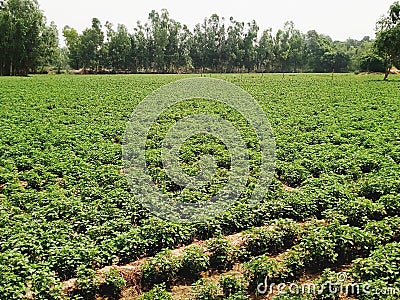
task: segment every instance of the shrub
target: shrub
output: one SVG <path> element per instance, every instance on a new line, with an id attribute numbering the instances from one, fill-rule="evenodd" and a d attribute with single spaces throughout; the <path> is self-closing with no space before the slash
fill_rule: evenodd
<path id="1" fill-rule="evenodd" d="M 245 247 L 251 256 L 255 256 L 263 254 L 276 254 L 283 250 L 292 246 L 298 234 L 298 229 L 293 225 L 296 224 L 292 221 L 286 221 L 282 220 L 281 223 L 276 224 L 276 229 L 262 228 L 258 228 L 248 231 L 246 235 Z"/>
<path id="2" fill-rule="evenodd" d="M 105 294 L 109 294 L 113 296 L 118 296 L 126 285 L 126 281 L 119 273 L 117 269 L 113 268 L 111 268 L 111 269 L 105 272 L 104 271 L 105 280 L 102 286 L 102 289 Z"/>
<path id="3" fill-rule="evenodd" d="M 364 281 L 373 280 L 382 280 L 388 283 L 394 283 L 400 280 L 400 270 L 399 272 L 400 258 L 399 254 L 400 252 L 400 243 L 394 242 L 380 247 L 371 253 L 370 257 L 366 258 L 360 258 L 354 261 L 354 264 L 352 270 L 355 279 Z"/>
<path id="4" fill-rule="evenodd" d="M 396 179 L 388 174 L 384 175 L 375 175 L 371 176 L 361 183 L 359 195 L 364 197 L 375 201 L 384 195 L 396 193 L 400 193 L 400 181 L 397 177 Z"/>
<path id="5" fill-rule="evenodd" d="M 164 250 L 156 255 L 155 257 L 150 258 L 146 261 L 144 263 L 142 267 L 142 279 L 145 286 L 150 286 L 154 284 L 158 284 L 164 282 L 166 283 L 167 287 L 176 280 L 179 271 L 181 267 L 180 260 L 176 257 L 172 255 L 170 250 Z"/>
<path id="6" fill-rule="evenodd" d="M 158 284 L 160 285 L 156 285 L 149 291 L 144 293 L 140 296 L 139 296 L 138 300 L 171 300 L 173 299 L 171 293 L 168 292 L 167 293 L 165 284 Z"/>
<path id="7" fill-rule="evenodd" d="M 210 253 L 211 253 L 210 258 L 210 267 L 221 270 L 231 268 L 233 264 L 234 258 L 234 252 L 229 242 L 225 237 L 219 236 L 219 237 L 212 239 L 208 242 L 207 247 Z"/>
<path id="8" fill-rule="evenodd" d="M 219 283 L 222 288 L 222 290 L 224 297 L 228 297 L 241 292 L 244 292 L 246 288 L 245 287 L 243 280 L 231 275 L 224 275 L 226 276 L 221 276 Z"/>
<path id="9" fill-rule="evenodd" d="M 89 299 L 94 298 L 94 297 L 99 290 L 99 288 L 100 280 L 97 278 L 95 270 L 90 269 L 84 266 L 80 266 L 77 271 L 77 278 L 76 285 L 78 289 L 78 294 L 85 298 L 85 299 Z"/>
<path id="10" fill-rule="evenodd" d="M 385 195 L 380 198 L 377 202 L 382 205 L 384 206 L 386 211 L 389 216 L 400 216 L 400 194 L 395 195 L 391 194 L 387 195 Z"/>
<path id="11" fill-rule="evenodd" d="M 288 186 L 292 187 L 296 187 L 298 186 L 310 176 L 310 172 L 298 162 L 290 163 L 285 162 L 281 161 L 278 161 L 277 170 L 278 175 L 282 182 L 286 183 Z"/>
<path id="12" fill-rule="evenodd" d="M 352 200 L 340 201 L 337 209 L 334 209 L 346 217 L 348 225 L 357 226 L 363 226 L 371 220 L 380 220 L 386 215 L 385 206 L 379 203 L 374 203 L 372 200 L 363 198 L 359 198 Z"/>
<path id="13" fill-rule="evenodd" d="M 238 292 L 229 296 L 230 297 L 225 298 L 225 300 L 249 300 L 252 298 L 244 293 L 246 292 L 240 291 L 242 292 Z"/>
<path id="14" fill-rule="evenodd" d="M 245 277 L 249 283 L 249 288 L 254 291 L 260 283 L 264 283 L 267 277 L 268 283 L 274 283 L 284 281 L 288 276 L 287 270 L 285 266 L 281 265 L 273 258 L 264 255 L 255 258 L 248 262 L 244 264 L 245 273 Z"/>
<path id="15" fill-rule="evenodd" d="M 193 245 L 186 248 L 181 259 L 181 269 L 179 273 L 185 278 L 193 278 L 197 279 L 200 275 L 200 273 L 206 270 L 209 266 L 209 258 L 206 254 L 203 249 L 198 246 Z"/>
<path id="16" fill-rule="evenodd" d="M 385 72 L 386 70 L 386 66 L 385 59 L 375 54 L 372 53 L 368 53 L 361 57 L 360 64 L 360 71 L 377 72 Z"/>
<path id="17" fill-rule="evenodd" d="M 194 286 L 193 292 L 193 296 L 192 300 L 219 300 L 220 298 L 220 288 L 217 284 L 210 281 L 208 281 L 204 279 L 201 279 L 195 283 Z"/>

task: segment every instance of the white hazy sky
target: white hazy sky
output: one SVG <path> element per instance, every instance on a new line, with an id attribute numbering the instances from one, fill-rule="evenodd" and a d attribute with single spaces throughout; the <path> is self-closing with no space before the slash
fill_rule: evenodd
<path id="1" fill-rule="evenodd" d="M 188 26 L 192 30 L 194 25 L 202 22 L 205 17 L 209 17 L 213 12 L 228 19 L 232 16 L 237 20 L 247 22 L 255 19 L 261 30 L 271 27 L 274 31 L 282 27 L 285 21 L 293 21 L 296 27 L 304 32 L 314 29 L 321 33 L 331 36 L 334 40 L 344 40 L 350 37 L 360 39 L 367 35 L 374 38 L 374 30 L 376 21 L 381 15 L 385 14 L 394 0 L 276 0 L 272 1 L 268 0 L 201 0 L 197 1 L 181 0 L 144 0 L 140 1 L 122 0 L 107 1 L 103 0 L 39 0 L 40 7 L 44 12 L 48 20 L 56 23 L 60 31 L 66 24 L 80 31 L 90 26 L 92 17 L 98 17 L 104 25 L 107 20 L 115 25 L 121 23 L 126 25 L 131 33 L 138 20 L 145 22 L 149 12 L 153 9 L 160 11 L 163 7 L 169 11 L 170 17 Z"/>

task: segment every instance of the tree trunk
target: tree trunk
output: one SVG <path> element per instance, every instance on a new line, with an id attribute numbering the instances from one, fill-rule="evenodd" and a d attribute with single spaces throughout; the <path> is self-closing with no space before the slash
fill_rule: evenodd
<path id="1" fill-rule="evenodd" d="M 388 80 L 387 79 L 390 73 L 391 67 L 388 67 L 387 71 L 385 73 L 384 80 Z"/>

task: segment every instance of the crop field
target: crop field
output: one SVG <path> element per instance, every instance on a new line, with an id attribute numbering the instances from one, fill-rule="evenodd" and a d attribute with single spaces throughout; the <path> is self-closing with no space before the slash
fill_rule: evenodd
<path id="1" fill-rule="evenodd" d="M 122 156 L 122 147 L 126 125 L 134 109 L 147 95 L 166 84 L 190 76 L 186 75 L 138 75 L 36 76 L 0 79 L 0 299 L 211 299 L 400 299 L 400 77 L 393 75 L 385 83 L 381 75 L 325 74 L 216 74 L 207 76 L 234 83 L 253 96 L 268 117 L 276 140 L 276 168 L 272 184 L 257 207 L 246 205 L 246 201 L 239 201 L 227 211 L 207 222 L 189 223 L 168 221 L 155 217 L 142 206 L 142 199 L 133 195 L 126 178 Z M 199 173 L 199 159 L 204 154 L 213 155 L 217 166 L 211 182 L 197 189 L 181 191 L 168 177 L 161 160 L 160 148 L 167 131 L 176 121 L 194 113 L 206 112 L 222 116 L 237 127 L 248 147 L 251 170 L 242 200 L 246 199 L 260 171 L 258 144 L 254 131 L 239 113 L 226 106 L 199 98 L 183 102 L 163 112 L 151 129 L 146 144 L 146 160 L 153 182 L 165 194 L 188 201 L 202 201 L 224 187 L 230 174 L 230 153 L 219 140 L 207 135 L 194 135 L 181 146 L 179 159 L 186 174 Z M 315 293 L 302 289 L 302 285 L 318 287 Z"/>

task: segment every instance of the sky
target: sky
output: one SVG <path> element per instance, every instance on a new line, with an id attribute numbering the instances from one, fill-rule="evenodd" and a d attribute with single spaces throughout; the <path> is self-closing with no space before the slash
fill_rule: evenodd
<path id="1" fill-rule="evenodd" d="M 331 36 L 335 40 L 345 40 L 349 38 L 361 39 L 365 36 L 374 37 L 375 22 L 386 13 L 394 0 L 278 0 L 271 1 L 267 0 L 202 0 L 198 1 L 182 0 L 144 0 L 140 1 L 122 0 L 38 0 L 41 9 L 49 21 L 54 21 L 57 25 L 60 32 L 65 25 L 75 28 L 80 32 L 84 29 L 91 26 L 91 18 L 96 17 L 104 24 L 107 20 L 114 24 L 125 24 L 131 33 L 138 20 L 144 23 L 147 19 L 149 13 L 152 9 L 159 11 L 164 8 L 168 10 L 171 18 L 189 26 L 190 29 L 214 13 L 227 19 L 232 16 L 235 20 L 247 22 L 255 19 L 261 30 L 271 28 L 275 31 L 283 26 L 286 21 L 293 21 L 296 28 L 305 33 L 309 30 L 314 29 L 319 33 Z"/>

